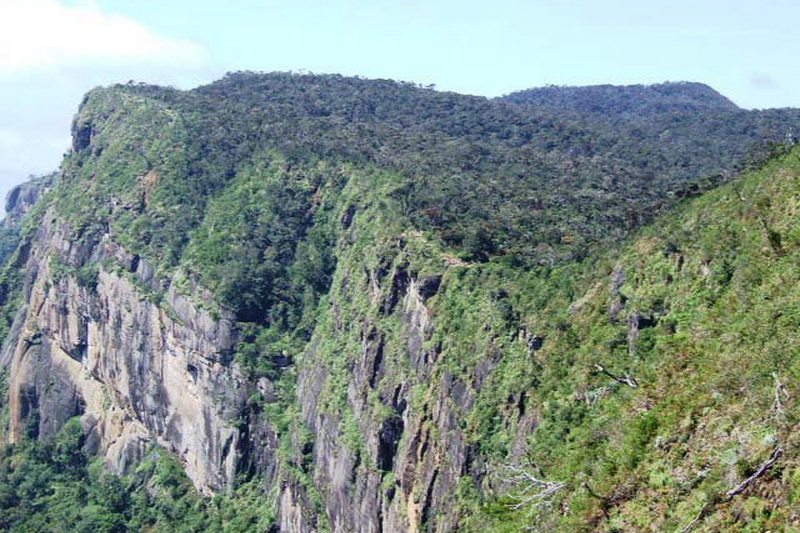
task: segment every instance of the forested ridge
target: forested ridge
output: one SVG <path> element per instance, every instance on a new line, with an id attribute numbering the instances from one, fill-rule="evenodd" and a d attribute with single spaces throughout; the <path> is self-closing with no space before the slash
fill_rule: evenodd
<path id="1" fill-rule="evenodd" d="M 702 84 L 538 88 L 493 99 L 442 92 L 408 83 L 337 76 L 243 73 L 188 91 L 132 83 L 93 90 L 84 98 L 73 125 L 73 150 L 8 232 L 10 257 L 0 280 L 6 375 L 5 434 L 13 434 L 0 463 L 0 527 L 14 531 L 68 530 L 259 531 L 517 531 L 528 526 L 561 531 L 760 530 L 796 524 L 797 458 L 794 434 L 797 355 L 798 158 L 793 134 L 800 121 L 798 110 L 746 111 Z M 126 334 L 140 305 L 165 332 L 171 357 L 187 357 L 179 378 L 159 385 L 146 372 L 154 350 Z M 96 404 L 121 410 L 143 435 L 122 462 L 109 455 L 102 413 L 91 411 L 96 389 L 107 396 Z M 212 484 L 223 464 L 198 464 L 181 430 L 217 438 L 209 420 L 234 436 L 201 452 L 235 465 L 224 485 Z M 160 405 L 194 393 L 197 382 L 214 391 L 214 412 L 199 411 L 197 427 Z M 56 379 L 76 391 L 52 414 L 41 409 Z M 130 393 L 121 378 L 144 380 L 148 390 Z M 206 331 L 227 333 L 215 353 L 195 353 L 218 341 Z M 120 339 L 93 349 L 103 327 Z M 66 379 L 54 369 L 60 365 L 77 369 Z M 126 467 L 107 472 L 103 458 Z M 224 391 L 212 374 L 231 380 Z"/>

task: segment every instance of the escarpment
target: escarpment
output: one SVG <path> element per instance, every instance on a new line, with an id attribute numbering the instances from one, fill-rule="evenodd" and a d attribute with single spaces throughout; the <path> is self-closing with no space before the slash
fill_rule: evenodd
<path id="1" fill-rule="evenodd" d="M 194 298 L 204 298 L 203 292 L 181 294 L 172 282 L 154 278 L 146 261 L 130 261 L 125 252 L 105 238 L 95 246 L 75 246 L 49 209 L 36 232 L 25 268 L 29 274 L 22 288 L 25 303 L 14 318 L 11 335 L 6 341 L 3 358 L 10 369 L 10 439 L 13 443 L 27 436 L 50 439 L 70 417 L 79 415 L 91 441 L 119 473 L 138 463 L 149 444 L 157 443 L 181 455 L 189 477 L 204 491 L 219 491 L 233 483 L 237 468 L 240 432 L 233 425 L 247 397 L 248 383 L 231 363 L 233 344 L 231 318 L 214 318 L 198 307 Z M 119 263 L 127 260 L 131 270 L 103 268 L 102 264 Z M 162 301 L 154 302 L 152 286 L 161 284 Z"/>
<path id="2" fill-rule="evenodd" d="M 435 528 L 454 529 L 459 519 L 454 506 L 455 491 L 462 475 L 480 474 L 480 465 L 472 465 L 458 419 L 470 408 L 471 394 L 448 373 L 437 366 L 438 348 L 431 345 L 433 326 L 426 303 L 418 288 L 422 280 L 408 272 L 408 258 L 403 252 L 387 270 L 361 272 L 357 269 L 337 273 L 331 293 L 339 304 L 330 309 L 304 358 L 298 384 L 303 419 L 315 438 L 309 452 L 315 468 L 311 474 L 316 486 L 327 487 L 324 497 L 332 531 L 421 531 Z M 346 303 L 357 301 L 366 293 L 365 308 Z M 346 361 L 337 360 L 338 350 L 347 349 Z M 441 257 L 438 266 L 444 271 L 444 261 Z"/>
<path id="3" fill-rule="evenodd" d="M 612 87 L 560 94 L 559 87 L 498 101 L 438 92 L 408 84 L 334 76 L 240 73 L 188 92 L 136 84 L 94 90 L 87 95 L 74 121 L 72 150 L 46 188 L 22 187 L 8 199 L 14 242 L 0 280 L 0 328 L 7 401 L 7 462 L 0 461 L 0 484 L 18 474 L 16 453 L 63 454 L 64 431 L 80 427 L 71 452 L 85 461 L 96 456 L 120 479 L 113 517 L 120 529 L 153 530 L 261 531 L 294 533 L 504 531 L 537 528 L 550 531 L 679 530 L 694 519 L 718 530 L 767 529 L 798 522 L 787 510 L 797 503 L 797 336 L 798 148 L 772 145 L 772 161 L 733 179 L 742 157 L 798 118 L 795 111 L 749 113 L 703 86 L 680 84 L 620 92 Z M 108 480 L 86 466 L 84 505 Z M 652 117 L 658 118 L 640 138 L 624 133 Z M 54 472 L 78 470 L 75 462 L 52 459 Z M 586 107 L 620 115 L 579 114 Z M 664 136 L 660 123 L 676 126 Z"/>

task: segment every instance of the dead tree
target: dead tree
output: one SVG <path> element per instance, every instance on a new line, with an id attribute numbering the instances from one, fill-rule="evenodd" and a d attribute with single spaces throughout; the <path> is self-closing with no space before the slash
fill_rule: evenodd
<path id="1" fill-rule="evenodd" d="M 621 376 L 617 376 L 608 371 L 604 366 L 599 364 L 595 364 L 594 367 L 596 371 L 605 375 L 609 377 L 616 382 L 626 385 L 632 388 L 638 388 L 638 382 L 631 376 L 626 372 Z"/>
<path id="2" fill-rule="evenodd" d="M 509 477 L 505 480 L 519 488 L 519 494 L 513 497 L 518 501 L 510 507 L 516 510 L 526 507 L 537 507 L 550 505 L 555 495 L 565 488 L 566 484 L 562 482 L 552 481 L 547 481 L 538 477 L 529 471 L 517 466 L 509 465 L 506 468 L 509 473 Z"/>
<path id="3" fill-rule="evenodd" d="M 774 399 L 772 407 L 773 412 L 778 416 L 782 416 L 785 414 L 784 407 L 784 401 L 788 401 L 790 397 L 789 393 L 786 387 L 782 382 L 778 373 L 776 371 L 773 375 L 775 384 L 774 395 Z"/>

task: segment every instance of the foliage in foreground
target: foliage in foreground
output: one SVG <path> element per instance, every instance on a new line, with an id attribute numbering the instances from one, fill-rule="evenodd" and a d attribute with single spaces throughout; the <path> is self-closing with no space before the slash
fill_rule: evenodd
<path id="1" fill-rule="evenodd" d="M 100 459 L 87 452 L 84 434 L 76 417 L 68 423 L 50 444 L 31 441 L 3 448 L 0 466 L 0 530 L 19 532 L 119 533 L 129 531 L 200 532 L 263 532 L 269 530 L 273 523 L 269 498 L 252 485 L 243 485 L 233 495 L 204 498 L 197 493 L 176 458 L 164 450 L 153 448 L 131 474 L 121 477 L 111 474 Z"/>

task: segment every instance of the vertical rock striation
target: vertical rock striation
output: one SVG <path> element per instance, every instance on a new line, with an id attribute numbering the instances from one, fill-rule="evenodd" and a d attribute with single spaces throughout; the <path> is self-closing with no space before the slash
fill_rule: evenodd
<path id="1" fill-rule="evenodd" d="M 202 491 L 209 493 L 231 487 L 237 470 L 241 435 L 235 424 L 247 397 L 248 384 L 231 360 L 233 345 L 231 318 L 214 319 L 195 304 L 206 296 L 201 290 L 182 295 L 170 281 L 156 280 L 146 261 L 131 258 L 107 237 L 92 247 L 75 243 L 67 239 L 68 231 L 48 212 L 36 234 L 23 269 L 29 274 L 24 281 L 24 305 L 18 312 L 3 351 L 2 363 L 10 368 L 10 438 L 13 443 L 26 435 L 49 439 L 71 417 L 79 415 L 91 441 L 118 473 L 137 463 L 148 445 L 155 443 L 174 451 L 183 461 L 188 475 Z M 156 303 L 148 286 L 163 283 L 163 301 Z M 96 265 L 128 262 L 129 269 L 107 269 Z M 97 270 L 89 275 L 79 275 L 70 264 Z"/>

